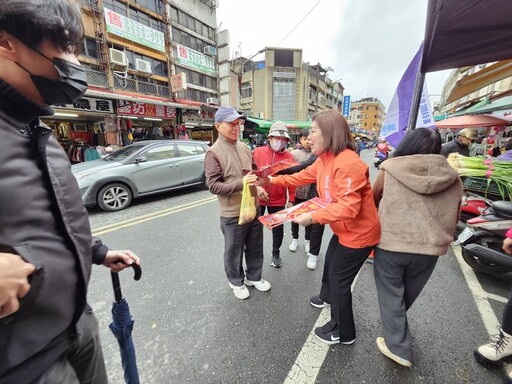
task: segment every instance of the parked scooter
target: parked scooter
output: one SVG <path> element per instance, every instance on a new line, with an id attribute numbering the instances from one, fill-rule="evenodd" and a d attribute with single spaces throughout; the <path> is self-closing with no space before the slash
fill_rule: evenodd
<path id="1" fill-rule="evenodd" d="M 489 200 L 482 196 L 465 190 L 462 199 L 460 209 L 459 220 L 456 227 L 455 240 L 457 240 L 458 235 L 467 227 L 468 220 L 472 219 L 481 215 L 486 208 L 490 205 L 490 200 Z M 461 245 L 456 241 L 455 245 Z"/>
<path id="2" fill-rule="evenodd" d="M 458 237 L 458 241 L 461 245 L 463 258 L 474 270 L 491 275 L 500 275 L 508 272 L 512 272 L 512 256 L 507 254 L 502 250 L 503 242 L 507 230 L 512 227 L 512 202 L 504 201 L 496 201 L 492 202 L 488 202 L 488 206 L 479 217 L 468 220 L 466 228 L 462 231 Z"/>

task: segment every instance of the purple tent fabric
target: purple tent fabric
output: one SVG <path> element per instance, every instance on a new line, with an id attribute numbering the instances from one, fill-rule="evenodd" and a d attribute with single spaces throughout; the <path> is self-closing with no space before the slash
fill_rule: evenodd
<path id="1" fill-rule="evenodd" d="M 424 73 L 453 68 L 469 66 L 512 58 L 512 28 L 511 24 L 512 6 L 512 1 L 508 0 L 429 0 L 421 70 Z"/>

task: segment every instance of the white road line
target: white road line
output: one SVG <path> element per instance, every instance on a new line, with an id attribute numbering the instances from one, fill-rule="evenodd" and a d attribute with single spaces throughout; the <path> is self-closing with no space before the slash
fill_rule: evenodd
<path id="1" fill-rule="evenodd" d="M 284 384 L 310 384 L 315 382 L 320 370 L 329 350 L 329 345 L 326 344 L 318 340 L 314 334 L 314 329 L 323 325 L 330 320 L 330 306 L 322 310 L 312 330 L 297 357 L 284 382 Z M 360 270 L 353 282 L 351 289 L 353 291 L 361 270 Z"/>
<path id="2" fill-rule="evenodd" d="M 472 269 L 462 258 L 461 251 L 459 246 L 452 246 L 453 251 L 461 267 L 461 269 L 474 298 L 477 308 L 479 311 L 482 319 L 489 335 L 489 336 L 497 333 L 497 327 L 500 323 L 488 300 L 489 294 L 485 292 Z"/>
<path id="3" fill-rule="evenodd" d="M 498 302 L 506 304 L 508 302 L 508 298 L 505 298 L 505 297 L 490 293 L 486 293 L 486 294 L 488 298 Z"/>

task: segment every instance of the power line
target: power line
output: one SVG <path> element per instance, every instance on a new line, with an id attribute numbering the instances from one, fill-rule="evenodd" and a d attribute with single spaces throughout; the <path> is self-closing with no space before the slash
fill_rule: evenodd
<path id="1" fill-rule="evenodd" d="M 278 47 L 279 47 L 282 42 L 300 25 L 314 9 L 321 1 L 322 0 L 318 0 L 317 2 L 309 11 L 295 26 L 280 42 L 275 46 Z"/>

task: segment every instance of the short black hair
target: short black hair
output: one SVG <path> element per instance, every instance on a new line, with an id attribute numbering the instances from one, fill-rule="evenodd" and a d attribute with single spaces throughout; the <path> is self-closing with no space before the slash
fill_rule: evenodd
<path id="1" fill-rule="evenodd" d="M 309 128 L 305 128 L 303 129 L 302 129 L 300 133 L 300 137 L 308 137 L 309 135 Z"/>
<path id="2" fill-rule="evenodd" d="M 440 154 L 442 143 L 441 137 L 438 131 L 434 129 L 422 128 L 418 128 L 411 131 L 408 131 L 397 147 L 392 156 L 393 157 L 405 156 L 419 154 Z"/>
<path id="3" fill-rule="evenodd" d="M 47 41 L 56 48 L 64 52 L 74 49 L 78 46 L 83 36 L 84 31 L 81 16 L 80 6 L 76 2 L 69 0 L 1 0 L 0 13 L 0 30 L 3 30 L 11 34 L 28 46 L 35 49 L 39 48 L 43 41 Z"/>

